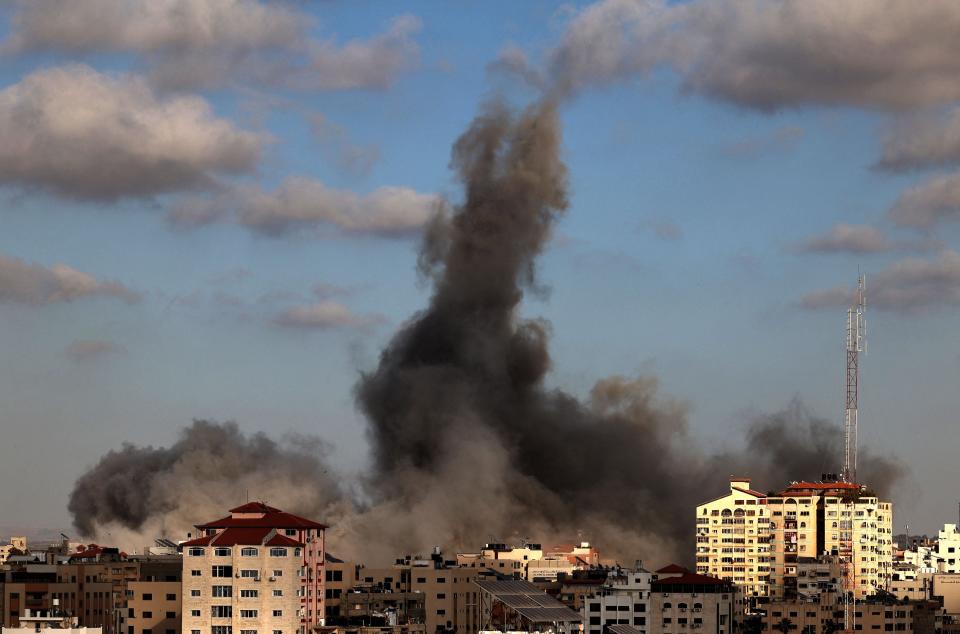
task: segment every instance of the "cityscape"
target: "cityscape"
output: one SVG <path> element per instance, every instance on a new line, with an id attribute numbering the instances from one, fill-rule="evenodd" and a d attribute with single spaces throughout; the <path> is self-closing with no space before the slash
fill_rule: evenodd
<path id="1" fill-rule="evenodd" d="M 960 4 L 953 0 L 470 0 L 397 3 L 356 0 L 12 0 L 0 4 L 0 526 L 0 634 L 960 634 L 960 498 L 956 454 L 960 282 Z"/>

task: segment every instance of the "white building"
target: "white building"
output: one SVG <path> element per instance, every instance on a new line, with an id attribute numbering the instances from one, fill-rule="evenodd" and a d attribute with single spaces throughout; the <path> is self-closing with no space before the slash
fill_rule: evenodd
<path id="1" fill-rule="evenodd" d="M 584 634 L 602 634 L 606 625 L 629 625 L 645 634 L 647 630 L 648 608 L 653 574 L 638 565 L 634 570 L 625 570 L 619 569 L 609 575 L 606 581 L 597 593 L 589 597 L 584 597 L 581 613 L 583 620 Z"/>

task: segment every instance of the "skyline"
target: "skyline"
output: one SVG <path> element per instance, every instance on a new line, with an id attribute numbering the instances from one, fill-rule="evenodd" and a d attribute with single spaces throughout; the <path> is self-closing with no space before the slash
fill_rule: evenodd
<path id="1" fill-rule="evenodd" d="M 428 301 L 429 286 L 416 278 L 417 236 L 440 197 L 456 201 L 462 197 L 447 167 L 451 145 L 495 86 L 520 107 L 537 95 L 503 68 L 535 84 L 551 74 L 578 92 L 560 107 L 564 158 L 570 173 L 570 205 L 538 267 L 538 278 L 550 291 L 526 293 L 522 315 L 549 319 L 553 364 L 547 383 L 583 396 L 604 376 L 648 374 L 661 380 L 661 394 L 688 403 L 692 443 L 739 450 L 747 422 L 787 410 L 797 397 L 819 418 L 842 423 L 845 306 L 858 269 L 867 274 L 870 349 L 862 365 L 861 447 L 898 457 L 911 473 L 894 492 L 895 524 L 930 533 L 953 515 L 950 442 L 952 403 L 960 359 L 950 320 L 960 294 L 951 168 L 959 161 L 954 104 L 960 92 L 940 75 L 939 59 L 882 60 L 879 69 L 854 55 L 839 66 L 850 90 L 786 62 L 777 90 L 750 81 L 763 70 L 762 45 L 775 46 L 787 62 L 804 47 L 789 38 L 772 45 L 780 5 L 805 33 L 822 33 L 828 17 L 841 27 L 829 33 L 841 51 L 856 47 L 863 20 L 877 19 L 866 2 L 828 16 L 796 3 L 751 3 L 762 19 L 728 26 L 743 4 L 603 2 L 570 10 L 556 2 L 496 7 L 466 3 L 460 13 L 420 4 L 405 16 L 378 4 L 312 6 L 314 24 L 302 30 L 304 7 L 210 1 L 238 30 L 210 42 L 197 32 L 156 21 L 152 33 L 137 12 L 116 12 L 110 38 L 84 10 L 70 26 L 55 21 L 56 3 L 11 4 L 3 11 L 0 133 L 17 151 L 1 152 L 0 343 L 7 359 L 0 384 L 5 441 L 0 470 L 6 482 L 43 460 L 32 486 L 0 492 L 0 503 L 44 524 L 65 526 L 67 496 L 75 478 L 121 442 L 168 447 L 192 418 L 237 421 L 244 432 L 313 434 L 328 444 L 331 463 L 348 473 L 363 473 L 368 445 L 352 396 L 358 372 L 371 370 L 391 334 Z M 893 42 L 918 22 L 937 20 L 944 52 L 960 14 L 950 3 L 933 2 L 912 14 L 887 16 Z M 708 65 L 702 47 L 732 42 Z M 661 41 L 667 27 L 680 29 L 682 46 Z M 66 116 L 78 103 L 103 105 L 82 110 L 85 119 Z M 609 39 L 611 19 L 623 26 L 622 41 Z M 280 69 L 292 83 L 279 85 L 265 69 Z M 550 67 L 557 59 L 573 60 L 562 74 Z"/>

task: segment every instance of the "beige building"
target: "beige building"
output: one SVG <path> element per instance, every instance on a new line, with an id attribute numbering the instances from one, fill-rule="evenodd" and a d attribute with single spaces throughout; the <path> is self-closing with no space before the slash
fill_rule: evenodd
<path id="1" fill-rule="evenodd" d="M 850 606 L 849 614 L 851 630 L 869 632 L 905 632 L 919 634 L 940 634 L 944 621 L 944 610 L 938 603 L 927 601 L 908 602 L 880 601 L 872 599 Z M 766 614 L 762 618 L 762 630 L 768 632 L 815 634 L 831 634 L 844 631 L 844 608 L 838 595 L 832 592 L 819 595 L 818 601 L 801 601 L 773 602 L 768 605 Z"/>
<path id="2" fill-rule="evenodd" d="M 120 611 L 120 634 L 181 634 L 181 619 L 182 561 L 181 556 L 166 556 L 164 557 L 146 557 L 138 562 L 138 572 L 136 580 L 127 581 L 125 591 L 126 605 Z"/>
<path id="3" fill-rule="evenodd" d="M 751 597 L 795 598 L 799 590 L 801 562 L 833 555 L 842 561 L 841 585 L 862 598 L 886 587 L 892 571 L 892 503 L 880 501 L 861 485 L 833 481 L 813 483 L 797 481 L 776 496 L 768 496 L 750 488 L 750 479 L 731 477 L 729 494 L 696 507 L 697 571 L 736 583 Z"/>
<path id="4" fill-rule="evenodd" d="M 880 501 L 861 485 L 841 482 L 796 482 L 777 495 L 768 497 L 766 503 L 770 521 L 770 597 L 789 598 L 797 595 L 798 558 L 835 554 L 842 560 L 842 588 L 864 598 L 885 587 L 891 574 L 893 553 L 892 503 Z"/>
<path id="5" fill-rule="evenodd" d="M 735 621 L 743 612 L 737 586 L 731 582 L 708 576 L 696 574 L 675 564 L 657 571 L 657 577 L 651 584 L 646 634 L 729 634 L 735 630 Z"/>
<path id="6" fill-rule="evenodd" d="M 10 542 L 5 544 L 0 544 L 0 564 L 5 562 L 12 552 L 25 553 L 28 551 L 27 537 L 23 536 L 14 536 L 10 538 Z"/>
<path id="7" fill-rule="evenodd" d="M 203 536 L 183 543 L 182 632 L 192 634 L 302 634 L 324 622 L 325 578 L 324 525 L 289 514 L 256 501 L 233 509 L 228 517 L 197 526 Z"/>
<path id="8" fill-rule="evenodd" d="M 767 512 L 765 495 L 751 489 L 750 478 L 731 477 L 730 482 L 730 491 L 725 495 L 698 506 L 696 512 L 696 569 L 699 574 L 711 576 L 736 583 L 749 596 L 763 597 L 768 595 L 770 522 Z"/>

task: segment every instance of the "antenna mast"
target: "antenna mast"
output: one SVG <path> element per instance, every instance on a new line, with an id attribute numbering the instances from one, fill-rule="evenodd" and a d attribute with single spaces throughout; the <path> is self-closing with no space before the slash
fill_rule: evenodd
<path id="1" fill-rule="evenodd" d="M 865 339 L 866 335 L 865 318 L 866 299 L 865 294 L 865 275 L 858 275 L 858 283 L 854 303 L 847 312 L 846 357 L 846 397 L 845 420 L 845 445 L 843 481 L 849 483 L 857 483 L 857 445 L 859 374 L 859 354 L 865 350 Z"/>

